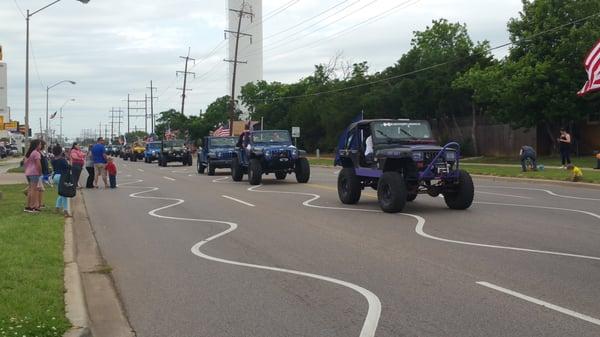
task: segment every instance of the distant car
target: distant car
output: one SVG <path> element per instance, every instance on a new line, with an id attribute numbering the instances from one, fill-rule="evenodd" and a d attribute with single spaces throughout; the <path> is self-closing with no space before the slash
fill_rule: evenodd
<path id="1" fill-rule="evenodd" d="M 161 148 L 159 156 L 158 161 L 159 166 L 165 167 L 171 162 L 181 162 L 185 166 L 191 166 L 193 161 L 191 153 L 185 144 L 184 140 L 165 140 L 161 142 Z"/>
<path id="2" fill-rule="evenodd" d="M 144 159 L 145 146 L 142 146 L 142 145 L 138 143 L 134 143 L 129 154 L 129 157 L 130 161 L 135 162 L 138 160 L 140 160 Z"/>
<path id="3" fill-rule="evenodd" d="M 288 131 L 282 130 L 271 130 L 267 131 L 255 131 L 249 133 L 249 144 L 243 144 L 246 148 L 238 147 L 236 153 L 232 161 L 231 167 L 232 179 L 235 181 L 242 181 L 244 173 L 248 174 L 249 183 L 252 185 L 258 185 L 262 183 L 262 174 L 267 174 L 274 173 L 277 180 L 284 180 L 288 174 L 294 173 L 298 183 L 308 183 L 310 176 L 310 167 L 305 151 L 298 149 L 292 145 L 291 139 Z"/>
<path id="4" fill-rule="evenodd" d="M 237 141 L 237 137 L 205 137 L 203 143 L 203 148 L 198 153 L 197 169 L 198 173 L 203 174 L 207 170 L 208 175 L 214 175 L 217 168 L 231 168 L 232 159 L 235 153 L 235 146 Z"/>
<path id="5" fill-rule="evenodd" d="M 124 145 L 121 152 L 121 158 L 126 161 L 130 159 L 131 155 L 132 149 L 130 145 Z"/>
<path id="6" fill-rule="evenodd" d="M 443 146 L 437 146 L 428 121 L 379 119 L 380 120 L 364 120 L 351 124 L 342 135 L 339 144 L 343 144 L 336 154 L 335 165 L 343 167 L 338 176 L 338 194 L 341 202 L 345 204 L 355 204 L 359 201 L 363 188 L 370 187 L 376 190 L 380 207 L 385 212 L 392 213 L 401 212 L 405 206 L 406 202 L 415 200 L 419 194 L 427 194 L 434 198 L 442 195 L 449 209 L 464 210 L 471 206 L 474 196 L 474 188 L 471 176 L 459 167 L 460 155 L 460 144 L 450 143 Z"/>
<path id="7" fill-rule="evenodd" d="M 144 161 L 147 163 L 151 163 L 154 161 L 159 159 L 159 157 L 161 146 L 161 142 L 159 141 L 155 141 L 157 142 L 152 142 L 146 143 L 146 146 L 144 154 Z"/>
<path id="8" fill-rule="evenodd" d="M 8 152 L 6 148 L 4 146 L 0 146 L 0 158 L 4 159 L 5 158 L 8 156 Z"/>
<path id="9" fill-rule="evenodd" d="M 7 147 L 8 155 L 13 156 L 19 156 L 20 154 L 20 152 L 16 145 L 9 145 L 11 146 Z"/>

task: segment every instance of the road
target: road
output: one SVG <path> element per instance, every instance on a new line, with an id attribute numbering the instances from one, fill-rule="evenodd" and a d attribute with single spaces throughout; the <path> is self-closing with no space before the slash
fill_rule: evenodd
<path id="1" fill-rule="evenodd" d="M 360 204 L 346 207 L 339 202 L 336 190 L 337 169 L 313 167 L 310 184 L 298 185 L 292 175 L 282 182 L 266 176 L 263 186 L 252 188 L 247 182 L 233 183 L 224 170 L 214 177 L 196 174 L 192 166 L 160 168 L 155 164 L 119 162 L 119 189 L 84 191 L 85 202 L 102 252 L 111 268 L 130 321 L 139 337 L 162 336 L 458 336 L 600 336 L 600 191 L 539 184 L 497 182 L 476 179 L 476 202 L 467 212 L 446 209 L 443 199 L 420 196 L 406 207 L 404 214 L 385 214 L 380 211 L 373 191 L 364 191 Z"/>

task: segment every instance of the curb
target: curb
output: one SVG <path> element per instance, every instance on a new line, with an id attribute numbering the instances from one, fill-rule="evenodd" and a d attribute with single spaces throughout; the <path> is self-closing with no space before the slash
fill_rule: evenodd
<path id="1" fill-rule="evenodd" d="M 89 326 L 89 315 L 87 309 L 80 270 L 75 258 L 75 249 L 73 227 L 73 218 L 66 218 L 64 229 L 64 251 L 63 251 L 65 267 L 64 273 L 65 299 L 65 304 L 66 316 L 73 327 L 66 332 L 62 337 L 93 337 Z"/>
<path id="2" fill-rule="evenodd" d="M 484 175 L 470 174 L 474 177 L 478 178 L 491 180 L 495 181 L 514 182 L 525 182 L 537 184 L 546 184 L 562 186 L 566 186 L 576 188 L 586 188 L 591 189 L 600 190 L 600 184 L 589 183 L 581 182 L 571 182 L 556 180 L 523 178 L 505 177 L 489 175 Z"/>

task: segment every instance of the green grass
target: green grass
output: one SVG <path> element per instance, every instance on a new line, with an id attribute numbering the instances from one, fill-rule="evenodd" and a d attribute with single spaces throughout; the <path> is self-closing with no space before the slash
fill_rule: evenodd
<path id="1" fill-rule="evenodd" d="M 543 171 L 531 172 L 522 172 L 520 167 L 483 166 L 472 165 L 462 162 L 461 167 L 472 174 L 488 175 L 492 176 L 509 177 L 533 179 L 542 179 L 566 181 L 570 178 L 570 174 L 567 170 L 561 169 L 551 169 L 547 168 Z M 592 171 L 588 170 L 583 172 L 583 182 L 594 183 L 600 183 L 600 171 Z"/>
<path id="2" fill-rule="evenodd" d="M 520 167 L 489 166 L 469 165 L 469 163 L 502 164 L 514 164 L 515 160 L 510 161 L 507 159 L 498 158 L 494 163 L 492 159 L 497 158 L 481 158 L 485 161 L 465 161 L 461 162 L 461 167 L 469 172 L 473 174 L 486 175 L 504 177 L 524 178 L 529 179 L 543 179 L 567 181 L 570 176 L 568 170 L 547 168 L 543 171 L 531 172 L 522 173 Z M 584 170 L 583 182 L 594 183 L 600 183 L 600 170 L 593 171 L 591 170 Z M 310 165 L 318 165 L 333 166 L 333 159 L 323 159 L 309 158 Z M 585 166 L 574 160 L 577 165 Z M 546 165 L 555 166 L 551 164 L 544 164 Z"/>
<path id="3" fill-rule="evenodd" d="M 24 173 L 24 167 L 15 167 L 17 168 L 12 168 L 8 170 L 7 169 L 7 173 Z"/>
<path id="4" fill-rule="evenodd" d="M 469 158 L 463 159 L 463 163 L 499 164 L 507 164 L 520 165 L 520 161 L 518 157 L 477 157 L 475 158 Z M 592 156 L 573 157 L 571 159 L 574 165 L 578 166 L 582 168 L 591 168 L 596 167 L 596 158 Z M 538 164 L 542 164 L 546 166 L 562 166 L 561 162 L 560 157 L 556 156 L 543 156 L 537 159 Z"/>
<path id="5" fill-rule="evenodd" d="M 55 214 L 50 210 L 46 210 L 39 214 L 29 214 L 23 212 L 25 197 L 22 192 L 24 185 L 6 185 L 0 187 L 3 197 L 0 203 L 0 313 L 0 337 L 9 336 L 37 336 L 41 337 L 54 336 L 62 336 L 70 326 L 65 317 L 63 275 L 64 268 L 63 251 L 64 219 L 62 215 Z M 51 210 L 56 198 L 55 190 L 47 189 L 43 199 Z"/>

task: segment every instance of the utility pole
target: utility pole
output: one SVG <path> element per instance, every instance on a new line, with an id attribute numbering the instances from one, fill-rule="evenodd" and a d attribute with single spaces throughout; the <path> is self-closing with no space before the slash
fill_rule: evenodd
<path id="1" fill-rule="evenodd" d="M 128 94 L 127 101 L 127 132 L 129 135 L 130 131 L 130 94 Z"/>
<path id="2" fill-rule="evenodd" d="M 121 136 L 121 132 L 122 116 L 123 111 L 122 108 L 115 108 L 113 107 L 110 112 L 111 112 L 111 117 L 110 115 L 111 121 L 111 139 L 114 139 L 116 135 L 117 136 L 119 137 Z M 114 125 L 116 124 L 118 125 L 117 130 L 117 134 L 114 133 L 115 128 Z"/>
<path id="3" fill-rule="evenodd" d="M 131 131 L 131 118 L 146 118 L 146 133 L 147 131 L 147 95 L 145 100 L 137 100 L 131 99 L 131 95 L 128 95 L 127 102 L 127 115 L 128 133 L 132 132 Z M 143 110 L 144 110 L 144 114 L 139 114 Z M 138 114 L 132 114 L 132 111 L 134 111 Z M 141 106 L 143 102 L 144 106 Z M 137 131 L 137 128 L 134 130 Z"/>
<path id="4" fill-rule="evenodd" d="M 150 87 L 147 88 L 150 89 L 150 101 L 151 129 L 151 133 L 154 134 L 155 122 L 153 105 L 154 99 L 158 97 L 154 97 L 154 90 L 156 90 L 159 88 L 153 87 L 153 82 L 151 79 L 150 83 Z"/>
<path id="5" fill-rule="evenodd" d="M 235 9 L 228 9 L 232 12 L 236 13 L 238 16 L 238 22 L 237 31 L 225 30 L 225 37 L 227 37 L 227 33 L 234 35 L 236 40 L 235 46 L 234 59 L 232 60 L 223 60 L 226 62 L 233 63 L 232 85 L 230 101 L 230 106 L 229 110 L 230 114 L 230 136 L 234 135 L 233 134 L 233 125 L 235 110 L 235 92 L 237 69 L 238 64 L 242 63 L 247 65 L 247 61 L 238 61 L 239 43 L 240 37 L 243 36 L 250 37 L 250 41 L 252 42 L 252 35 L 250 34 L 242 33 L 241 30 L 242 19 L 245 17 L 250 17 L 251 22 L 253 21 L 254 15 L 251 11 L 246 11 L 247 4 L 246 1 L 243 1 L 239 10 Z"/>
<path id="6" fill-rule="evenodd" d="M 178 88 L 178 90 L 182 90 L 182 98 L 181 113 L 183 116 L 184 112 L 186 94 L 186 91 L 191 91 L 191 89 L 187 89 L 187 75 L 192 74 L 195 78 L 195 73 L 193 72 L 188 72 L 188 64 L 190 60 L 194 62 L 195 65 L 195 59 L 191 58 L 190 59 L 190 55 L 191 47 L 189 47 L 187 56 L 180 56 L 180 58 L 185 59 L 185 69 L 182 73 L 182 71 L 177 71 L 176 74 L 177 75 L 183 74 L 184 80 L 183 84 L 183 88 Z"/>
<path id="7" fill-rule="evenodd" d="M 148 96 L 149 95 L 145 94 L 145 119 L 144 117 L 145 123 L 145 131 L 148 135 Z"/>

